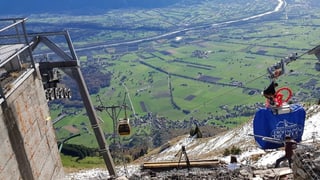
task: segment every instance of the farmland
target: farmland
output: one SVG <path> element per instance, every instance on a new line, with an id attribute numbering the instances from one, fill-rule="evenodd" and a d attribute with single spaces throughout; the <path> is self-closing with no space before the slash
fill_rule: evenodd
<path id="1" fill-rule="evenodd" d="M 188 131 L 194 123 L 204 126 L 212 126 L 220 128 L 232 128 L 241 123 L 249 121 L 259 107 L 263 107 L 264 100 L 260 93 L 268 84 L 269 80 L 266 73 L 266 69 L 289 54 L 295 52 L 301 54 L 319 44 L 319 39 L 320 12 L 319 7 L 310 8 L 310 4 L 297 1 L 290 1 L 286 10 L 266 17 L 244 22 L 218 26 L 212 26 L 212 24 L 243 18 L 271 10 L 277 5 L 277 1 L 270 2 L 259 0 L 254 4 L 247 1 L 240 1 L 236 3 L 215 1 L 206 1 L 189 6 L 185 5 L 149 10 L 113 10 L 102 15 L 88 16 L 66 16 L 34 15 L 29 18 L 34 31 L 46 29 L 47 31 L 68 28 L 72 37 L 81 65 L 94 104 L 98 106 L 100 102 L 96 100 L 98 94 L 104 106 L 121 105 L 126 94 L 125 85 L 128 89 L 136 115 L 134 118 L 132 106 L 128 111 L 133 129 L 133 134 L 143 138 L 151 134 L 172 129 L 184 129 Z M 302 102 L 313 103 L 320 97 L 319 73 L 314 70 L 315 57 L 306 55 L 297 61 L 287 66 L 292 72 L 278 79 L 279 86 L 289 86 L 295 93 L 295 102 Z M 52 119 L 56 117 L 63 112 L 69 114 L 66 118 L 55 125 L 60 139 L 76 132 L 83 133 L 81 140 L 75 138 L 72 142 L 95 147 L 96 143 L 90 129 L 89 122 L 83 109 L 70 106 L 67 109 L 63 103 L 72 104 L 79 98 L 76 87 L 73 87 L 74 99 L 69 102 L 59 103 L 51 103 Z M 102 126 L 110 143 L 113 138 L 112 120 L 106 112 L 97 112 L 103 121 Z M 173 31 L 182 31 L 177 34 L 129 44 L 124 42 L 155 37 Z M 72 86 L 72 82 L 66 77 L 64 83 Z M 100 86 L 104 80 L 110 83 L 106 86 Z M 124 110 L 119 113 L 119 118 L 124 116 Z M 98 76 L 92 76 L 92 72 L 99 72 Z M 125 98 L 125 103 L 129 106 L 129 99 Z M 125 143 L 130 137 L 122 139 Z"/>

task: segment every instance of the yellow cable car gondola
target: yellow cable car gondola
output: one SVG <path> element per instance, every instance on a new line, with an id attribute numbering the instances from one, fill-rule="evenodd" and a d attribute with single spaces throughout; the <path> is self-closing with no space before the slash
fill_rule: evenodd
<path id="1" fill-rule="evenodd" d="M 119 135 L 130 135 L 130 127 L 129 120 L 128 118 L 124 118 L 120 120 L 119 119 L 118 126 L 118 131 Z"/>
<path id="2" fill-rule="evenodd" d="M 118 125 L 118 132 L 120 136 L 125 135 L 130 135 L 130 129 L 129 118 L 127 118 L 126 107 L 125 105 L 124 107 L 125 116 L 124 118 L 119 120 Z"/>

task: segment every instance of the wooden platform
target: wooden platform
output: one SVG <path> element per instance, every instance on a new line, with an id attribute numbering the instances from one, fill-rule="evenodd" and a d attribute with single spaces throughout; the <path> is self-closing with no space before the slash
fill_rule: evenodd
<path id="1" fill-rule="evenodd" d="M 145 162 L 142 166 L 143 169 L 154 169 L 152 170 L 160 169 L 158 170 L 164 169 L 183 168 L 187 168 L 188 166 L 186 161 L 181 161 L 180 163 L 177 161 L 164 161 L 160 162 Z M 214 167 L 219 166 L 220 162 L 219 160 L 192 160 L 191 159 L 189 168 L 194 167 Z"/>

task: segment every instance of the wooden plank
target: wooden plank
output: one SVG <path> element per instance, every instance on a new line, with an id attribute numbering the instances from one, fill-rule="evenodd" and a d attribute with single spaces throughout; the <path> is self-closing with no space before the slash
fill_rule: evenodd
<path id="1" fill-rule="evenodd" d="M 148 162 L 144 163 L 142 167 L 145 169 L 162 169 L 175 168 L 179 167 L 184 168 L 188 167 L 187 163 L 186 161 L 181 161 L 180 163 L 177 161 L 165 161 L 163 162 Z M 216 160 L 196 160 L 194 161 L 190 161 L 190 165 L 189 167 L 210 167 L 216 166 L 220 164 L 220 161 Z"/>
<path id="2" fill-rule="evenodd" d="M 213 159 L 209 160 L 190 160 L 190 162 L 220 162 L 220 161 L 216 159 Z M 179 161 L 162 161 L 158 162 L 144 162 L 144 164 L 151 164 L 160 163 L 158 164 L 164 163 L 168 163 L 177 162 Z M 180 163 L 186 163 L 186 161 L 185 160 L 181 160 Z"/>

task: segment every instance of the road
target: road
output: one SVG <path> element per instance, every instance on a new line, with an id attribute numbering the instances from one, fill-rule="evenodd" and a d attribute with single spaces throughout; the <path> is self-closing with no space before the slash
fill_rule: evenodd
<path id="1" fill-rule="evenodd" d="M 75 50 L 78 51 L 91 50 L 95 49 L 112 47 L 117 46 L 134 44 L 139 43 L 156 40 L 163 38 L 172 36 L 176 36 L 182 33 L 184 33 L 191 30 L 194 30 L 206 28 L 216 28 L 218 27 L 232 25 L 237 23 L 241 23 L 252 20 L 256 19 L 276 13 L 277 13 L 285 9 L 288 3 L 284 0 L 277 0 L 278 2 L 277 6 L 273 10 L 247 17 L 236 20 L 232 20 L 223 22 L 205 25 L 200 25 L 179 30 L 173 31 L 163 34 L 151 37 L 134 40 L 116 43 L 106 44 L 93 46 L 80 48 L 76 48 Z"/>

